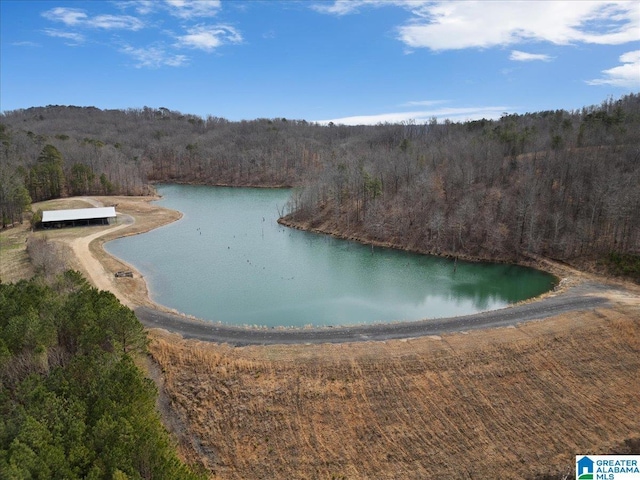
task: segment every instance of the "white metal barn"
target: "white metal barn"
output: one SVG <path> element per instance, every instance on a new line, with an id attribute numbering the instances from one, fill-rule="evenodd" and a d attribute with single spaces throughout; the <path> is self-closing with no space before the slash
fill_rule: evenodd
<path id="1" fill-rule="evenodd" d="M 44 211 L 42 211 L 42 224 L 43 228 L 59 228 L 67 226 L 105 225 L 109 224 L 111 219 L 116 217 L 115 207 L 99 207 L 95 208 L 90 208 Z"/>

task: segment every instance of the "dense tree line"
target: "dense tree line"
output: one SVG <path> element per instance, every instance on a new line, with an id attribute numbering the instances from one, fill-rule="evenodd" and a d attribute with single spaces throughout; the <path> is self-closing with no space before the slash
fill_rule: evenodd
<path id="1" fill-rule="evenodd" d="M 178 460 L 155 409 L 156 390 L 152 381 L 145 378 L 134 362 L 134 355 L 146 351 L 146 338 L 143 328 L 131 310 L 121 305 L 111 293 L 92 288 L 78 273 L 67 271 L 50 286 L 37 277 L 14 284 L 0 284 L 0 478 L 67 479 L 104 479 L 199 478 Z"/>
<path id="2" fill-rule="evenodd" d="M 562 111 L 506 116 L 498 121 L 483 121 L 441 125 L 396 127 L 401 131 L 394 141 L 367 146 L 360 140 L 360 146 L 345 145 L 312 184 L 308 185 L 294 200 L 292 219 L 325 229 L 380 241 L 386 241 L 423 251 L 511 259 L 523 254 L 537 253 L 565 260 L 614 252 L 640 253 L 640 97 L 631 95 L 617 102 L 607 102 L 600 107 L 572 113 Z"/>
<path id="3" fill-rule="evenodd" d="M 640 244 L 640 95 L 634 94 L 575 111 L 546 111 L 521 115 L 506 115 L 495 121 L 405 123 L 368 126 L 320 125 L 298 120 L 274 119 L 234 122 L 211 116 L 204 118 L 160 108 L 117 110 L 53 106 L 5 112 L 0 118 L 3 166 L 0 170 L 0 210 L 9 222 L 30 198 L 35 201 L 59 192 L 64 195 L 91 193 L 143 193 L 149 181 L 214 184 L 300 187 L 291 204 L 292 219 L 345 234 L 394 243 L 419 250 L 495 258 L 513 258 L 521 254 L 538 253 L 565 260 L 604 253 L 638 254 Z"/>

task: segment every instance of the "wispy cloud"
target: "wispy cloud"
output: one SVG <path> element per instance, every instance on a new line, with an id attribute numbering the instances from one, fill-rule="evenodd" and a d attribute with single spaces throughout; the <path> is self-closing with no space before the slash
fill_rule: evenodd
<path id="1" fill-rule="evenodd" d="M 138 0 L 135 4 L 135 8 L 137 12 L 138 13 L 142 15 L 146 15 L 152 12 L 153 11 L 155 2 L 154 2 L 150 0 Z"/>
<path id="2" fill-rule="evenodd" d="M 199 17 L 211 17 L 217 15 L 221 7 L 221 3 L 220 0 L 165 0 L 166 5 L 169 7 L 169 12 L 173 15 L 180 18 L 187 19 Z"/>
<path id="3" fill-rule="evenodd" d="M 57 7 L 42 13 L 42 16 L 52 21 L 61 22 L 68 26 L 74 26 L 79 24 L 86 20 L 87 14 L 83 10 L 74 8 Z"/>
<path id="4" fill-rule="evenodd" d="M 543 61 L 547 62 L 552 60 L 551 56 L 544 54 L 537 54 L 525 52 L 517 50 L 512 50 L 509 60 L 526 62 L 531 61 Z"/>
<path id="5" fill-rule="evenodd" d="M 107 29 L 121 29 L 135 31 L 142 29 L 144 27 L 144 23 L 136 17 L 120 15 L 111 15 L 106 14 L 93 17 L 86 22 L 88 27 Z"/>
<path id="6" fill-rule="evenodd" d="M 78 45 L 86 41 L 85 36 L 96 31 L 118 31 L 133 32 L 147 28 L 158 30 L 158 23 L 154 23 L 154 15 L 169 15 L 179 18 L 184 34 L 163 32 L 164 35 L 172 35 L 178 40 L 170 46 L 162 41 L 155 42 L 148 46 L 137 46 L 132 39 L 122 39 L 122 35 L 112 38 L 113 46 L 133 59 L 136 67 L 143 68 L 178 67 L 188 65 L 188 56 L 180 53 L 180 49 L 197 49 L 210 52 L 225 44 L 239 44 L 243 42 L 243 36 L 235 27 L 223 24 L 213 25 L 193 25 L 195 19 L 214 16 L 221 10 L 221 0 L 121 0 L 112 3 L 123 14 L 95 13 L 79 8 L 55 7 L 40 14 L 52 22 L 65 25 L 66 29 L 48 29 L 44 31 L 48 36 L 62 38 L 74 45 Z M 86 5 L 104 6 L 104 3 L 95 2 Z"/>
<path id="7" fill-rule="evenodd" d="M 220 0 L 119 0 L 116 4 L 119 8 L 124 9 L 133 8 L 139 15 L 146 15 L 160 11 L 166 11 L 171 15 L 178 18 L 185 19 L 199 18 L 216 16 L 220 11 L 222 6 Z"/>
<path id="8" fill-rule="evenodd" d="M 315 3 L 311 5 L 311 8 L 321 13 L 330 14 L 340 16 L 356 13 L 363 7 L 381 7 L 391 5 L 405 5 L 410 2 L 400 0 L 396 1 L 392 0 L 336 0 L 332 3 L 325 2 L 321 3 Z"/>
<path id="9" fill-rule="evenodd" d="M 185 65 L 188 59 L 185 55 L 168 53 L 162 46 L 153 46 L 138 48 L 128 45 L 126 45 L 120 50 L 134 59 L 136 68 L 159 68 L 164 66 L 175 67 L 179 67 Z"/>
<path id="10" fill-rule="evenodd" d="M 399 0 L 380 1 L 376 0 L 337 0 L 331 4 L 316 4 L 312 7 L 318 12 L 336 15 L 353 14 L 366 7 L 381 7 L 392 6 L 401 7 L 411 12 L 413 18 L 397 28 L 397 38 L 410 48 L 426 48 L 437 51 L 512 45 L 533 40 L 563 45 L 575 43 L 610 44 L 620 44 L 640 40 L 638 21 L 640 17 L 640 2 L 624 1 L 586 1 L 582 0 L 560 1 L 453 1 Z"/>
<path id="11" fill-rule="evenodd" d="M 16 42 L 12 42 L 11 45 L 21 47 L 38 47 L 42 46 L 38 43 L 30 41 L 20 41 Z"/>
<path id="12" fill-rule="evenodd" d="M 113 15 L 105 14 L 92 17 L 88 15 L 81 9 L 59 7 L 46 11 L 42 15 L 43 17 L 55 22 L 60 22 L 68 26 L 90 28 L 107 29 L 105 30 L 118 29 L 137 31 L 144 27 L 144 23 L 136 17 L 125 15 Z"/>
<path id="13" fill-rule="evenodd" d="M 401 106 L 405 107 L 424 106 L 422 107 L 428 106 L 439 105 L 437 104 L 447 103 L 447 100 L 423 100 L 421 101 L 412 101 L 406 102 L 400 105 Z"/>
<path id="14" fill-rule="evenodd" d="M 82 34 L 74 32 L 63 31 L 55 29 L 45 29 L 44 32 L 48 36 L 56 38 L 62 38 L 68 40 L 67 44 L 74 46 L 84 43 L 85 38 Z"/>
<path id="15" fill-rule="evenodd" d="M 206 51 L 211 51 L 225 44 L 237 44 L 242 43 L 243 39 L 241 34 L 233 27 L 228 25 L 214 25 L 212 26 L 200 25 L 187 30 L 187 34 L 178 37 L 178 45 L 193 48 L 200 49 Z"/>
<path id="16" fill-rule="evenodd" d="M 431 110 L 423 110 L 400 112 L 396 112 L 368 115 L 361 115 L 322 120 L 316 122 L 323 124 L 327 124 L 331 122 L 335 124 L 352 125 L 372 125 L 388 123 L 414 122 L 418 124 L 423 124 L 428 122 L 435 118 L 440 121 L 447 120 L 455 122 L 459 122 L 483 119 L 499 119 L 505 112 L 512 111 L 514 107 L 502 106 L 485 106 L 481 107 L 454 107 Z"/>
<path id="17" fill-rule="evenodd" d="M 599 79 L 590 80 L 585 83 L 591 85 L 609 85 L 618 87 L 634 89 L 635 88 L 640 88 L 640 50 L 636 50 L 621 55 L 618 60 L 623 64 L 603 71 L 604 77 Z"/>
<path id="18" fill-rule="evenodd" d="M 273 39 L 277 37 L 275 30 L 271 29 L 262 34 L 262 38 L 267 39 Z"/>

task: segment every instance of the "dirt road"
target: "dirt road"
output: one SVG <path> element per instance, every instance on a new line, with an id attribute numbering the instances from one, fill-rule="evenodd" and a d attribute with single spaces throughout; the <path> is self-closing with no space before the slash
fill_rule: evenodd
<path id="1" fill-rule="evenodd" d="M 125 215 L 119 215 L 120 224 L 107 230 L 101 231 L 85 237 L 80 237 L 73 240 L 69 244 L 76 258 L 82 265 L 88 276 L 91 283 L 99 289 L 114 292 L 122 303 L 131 308 L 136 307 L 126 296 L 120 295 L 113 281 L 113 275 L 106 271 L 102 265 L 90 252 L 89 246 L 92 241 L 107 234 L 111 234 L 127 227 L 133 223 L 133 219 Z"/>

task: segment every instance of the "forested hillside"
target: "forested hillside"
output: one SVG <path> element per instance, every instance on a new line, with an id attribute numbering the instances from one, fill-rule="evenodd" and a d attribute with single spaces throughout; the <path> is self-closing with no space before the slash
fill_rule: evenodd
<path id="1" fill-rule="evenodd" d="M 134 355 L 146 351 L 146 334 L 132 311 L 120 304 L 113 294 L 93 288 L 77 273 L 68 271 L 49 286 L 39 277 L 14 284 L 0 284 L 0 479 L 105 479 L 200 478 L 179 461 L 155 408 L 156 388 L 134 364 Z"/>
<path id="2" fill-rule="evenodd" d="M 160 108 L 117 110 L 54 106 L 6 112 L 1 116 L 2 166 L 0 170 L 0 205 L 4 225 L 16 221 L 29 202 L 64 195 L 124 193 L 146 193 L 149 182 L 186 182 L 213 184 L 301 187 L 294 196 L 287 221 L 345 235 L 384 242 L 423 251 L 480 257 L 510 259 L 532 252 L 566 260 L 614 255 L 626 265 L 627 255 L 640 253 L 640 95 L 634 94 L 577 111 L 549 111 L 462 123 L 390 124 L 367 126 L 320 125 L 297 120 L 277 119 L 232 122 L 216 117 L 202 118 Z"/>
<path id="3" fill-rule="evenodd" d="M 368 147 L 362 139 L 356 140 L 360 147 L 341 146 L 334 160 L 296 197 L 291 219 L 326 230 L 426 251 L 490 258 L 514 258 L 522 254 L 541 254 L 564 260 L 611 253 L 640 253 L 640 96 L 629 96 L 617 102 L 607 102 L 600 107 L 572 113 L 560 111 L 506 116 L 495 122 L 481 121 L 458 124 L 396 127 L 402 133 L 392 140 Z"/>

